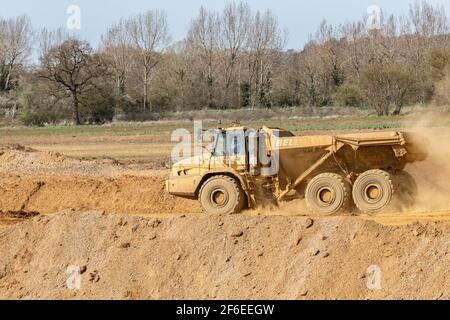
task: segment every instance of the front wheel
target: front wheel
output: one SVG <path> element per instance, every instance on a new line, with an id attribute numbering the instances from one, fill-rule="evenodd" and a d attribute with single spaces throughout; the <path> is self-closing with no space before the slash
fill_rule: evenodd
<path id="1" fill-rule="evenodd" d="M 210 214 L 218 215 L 239 213 L 245 206 L 246 197 L 241 187 L 235 179 L 227 176 L 214 176 L 207 180 L 203 185 L 199 193 L 199 200 L 203 210 L 205 213 Z"/>
<path id="2" fill-rule="evenodd" d="M 392 199 L 394 191 L 394 189 L 390 174 L 381 170 L 371 170 L 363 173 L 357 178 L 353 186 L 353 200 L 360 211 L 370 214 L 378 212 L 388 206 Z"/>

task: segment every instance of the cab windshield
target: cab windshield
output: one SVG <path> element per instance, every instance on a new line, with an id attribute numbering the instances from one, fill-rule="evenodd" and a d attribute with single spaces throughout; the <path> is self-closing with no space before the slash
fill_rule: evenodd
<path id="1" fill-rule="evenodd" d="M 216 156 L 228 156 L 241 155 L 245 154 L 245 136 L 243 130 L 238 130 L 234 131 L 224 131 L 217 135 L 217 141 L 214 154 Z"/>

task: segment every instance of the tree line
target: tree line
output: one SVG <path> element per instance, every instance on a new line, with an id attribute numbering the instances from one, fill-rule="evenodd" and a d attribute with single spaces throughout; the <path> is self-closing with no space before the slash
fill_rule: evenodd
<path id="1" fill-rule="evenodd" d="M 128 120 L 157 119 L 160 114 L 176 111 L 205 109 L 210 110 L 248 108 L 256 109 L 289 106 L 315 108 L 331 106 L 370 107 L 379 115 L 401 114 L 403 106 L 411 104 L 446 104 L 450 102 L 450 23 L 443 7 L 417 2 L 410 5 L 408 14 L 401 16 L 380 14 L 377 28 L 372 27 L 364 15 L 361 20 L 335 26 L 323 21 L 302 50 L 285 50 L 287 35 L 271 11 L 254 11 L 244 2 L 229 2 L 220 13 L 202 7 L 191 23 L 185 39 L 175 42 L 171 40 L 166 12 L 158 10 L 152 10 L 122 20 L 109 27 L 102 36 L 101 44 L 95 51 L 89 43 L 61 29 L 54 31 L 33 29 L 29 18 L 25 16 L 0 20 L 0 113 L 5 117 L 18 118 L 29 126 L 66 122 L 77 124 L 109 122 L 116 118 Z M 37 47 L 37 62 L 32 59 L 33 47 Z"/>

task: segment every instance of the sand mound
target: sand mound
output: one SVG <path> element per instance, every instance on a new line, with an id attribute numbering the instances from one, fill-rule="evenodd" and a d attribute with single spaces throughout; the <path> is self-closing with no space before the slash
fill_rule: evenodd
<path id="1" fill-rule="evenodd" d="M 199 206 L 196 201 L 175 198 L 166 193 L 164 187 L 167 172 L 163 170 L 150 170 L 124 166 L 112 161 L 85 161 L 69 158 L 56 153 L 39 152 L 21 147 L 0 149 L 0 212 L 17 211 L 31 211 L 46 214 L 56 213 L 64 209 L 83 210 L 103 210 L 109 213 L 113 212 L 127 214 L 156 214 L 200 212 Z"/>
<path id="2" fill-rule="evenodd" d="M 300 299 L 345 298 L 368 299 L 403 298 L 450 299 L 449 236 L 450 226 L 438 223 L 418 224 L 400 227 L 389 227 L 352 217 L 339 218 L 311 221 L 306 218 L 230 216 L 224 217 L 196 217 L 151 219 L 95 213 L 66 213 L 47 217 L 37 217 L 0 232 L 0 298 L 32 298 L 173 299 L 209 298 L 234 299 Z M 80 290 L 67 289 L 68 269 L 78 266 L 81 273 Z"/>
<path id="3" fill-rule="evenodd" d="M 10 175 L 0 177 L 0 211 L 18 211 L 22 210 L 39 212 L 43 214 L 53 214 L 65 209 L 82 210 L 103 210 L 109 213 L 138 214 L 168 214 L 201 212 L 197 201 L 176 198 L 166 193 L 164 187 L 164 176 L 143 177 L 137 176 L 123 176 L 111 178 L 103 177 L 84 177 L 76 176 L 66 177 L 62 176 L 58 177 L 46 176 L 39 177 L 17 176 Z"/>
<path id="4" fill-rule="evenodd" d="M 0 148 L 0 172 L 5 173 L 10 173 L 32 175 L 44 174 L 51 175 L 81 175 L 85 176 L 89 175 L 93 176 L 106 175 L 110 175 L 114 174 L 117 167 L 113 165 L 114 161 L 100 163 L 93 161 L 85 161 L 71 158 L 55 152 L 44 152 L 25 147 L 18 145 Z"/>

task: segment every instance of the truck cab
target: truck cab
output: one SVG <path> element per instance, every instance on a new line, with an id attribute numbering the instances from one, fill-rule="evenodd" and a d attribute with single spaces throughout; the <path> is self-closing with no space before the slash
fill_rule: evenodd
<path id="1" fill-rule="evenodd" d="M 240 203 L 236 203 L 236 207 L 254 206 L 253 195 L 249 192 L 252 187 L 250 176 L 260 176 L 262 172 L 270 176 L 276 176 L 277 172 L 274 170 L 270 171 L 271 161 L 271 146 L 274 137 L 289 137 L 294 136 L 291 132 L 277 128 L 264 128 L 255 130 L 240 126 L 235 126 L 225 129 L 218 129 L 209 147 L 203 148 L 201 153 L 172 164 L 169 178 L 166 182 L 166 189 L 170 194 L 183 197 L 194 198 L 199 197 L 206 182 L 212 180 L 221 182 L 228 186 L 231 191 L 240 196 Z M 222 208 L 221 212 L 230 209 Z"/>

